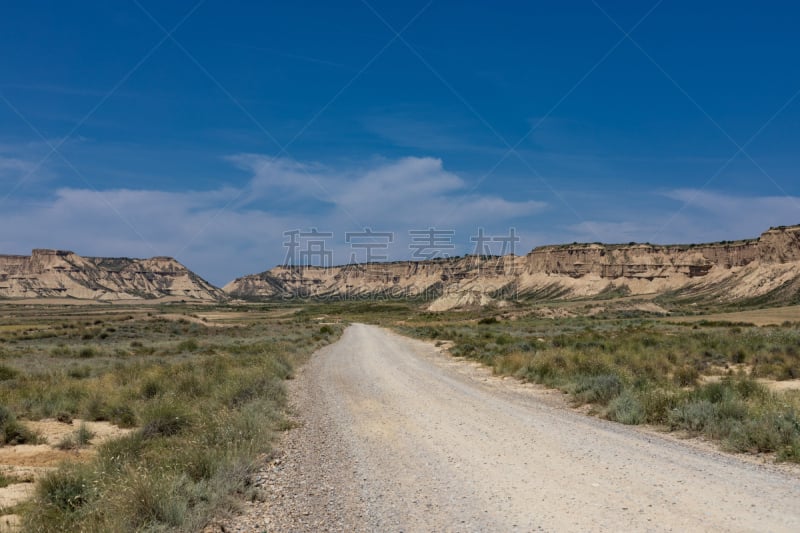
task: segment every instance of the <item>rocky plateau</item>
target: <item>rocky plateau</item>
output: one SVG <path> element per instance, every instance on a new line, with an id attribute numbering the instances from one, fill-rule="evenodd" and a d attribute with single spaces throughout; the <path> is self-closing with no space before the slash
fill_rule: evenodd
<path id="1" fill-rule="evenodd" d="M 42 249 L 33 249 L 31 256 L 13 255 L 0 255 L 0 298 L 69 298 L 112 301 L 117 300 L 132 300 L 177 297 L 182 299 L 213 300 L 225 299 L 225 293 L 204 280 L 174 259 L 167 257 L 157 257 L 145 259 L 84 257 L 70 251 Z"/>
<path id="2" fill-rule="evenodd" d="M 421 261 L 357 264 L 329 267 L 301 266 L 278 266 L 268 271 L 239 278 L 226 285 L 223 290 L 232 297 L 249 299 L 314 298 L 352 299 L 369 297 L 402 298 L 410 297 L 431 301 L 429 309 L 435 311 L 496 303 L 519 298 L 532 300 L 631 295 L 669 294 L 679 298 L 725 302 L 759 299 L 778 302 L 794 301 L 800 294 L 800 226 L 783 226 L 769 229 L 756 239 L 687 245 L 621 244 L 573 244 L 540 246 L 523 256 L 469 256 Z"/>

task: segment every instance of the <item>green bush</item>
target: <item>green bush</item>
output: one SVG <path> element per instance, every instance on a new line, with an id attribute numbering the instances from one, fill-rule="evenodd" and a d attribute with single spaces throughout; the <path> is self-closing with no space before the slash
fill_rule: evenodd
<path id="1" fill-rule="evenodd" d="M 162 401 L 148 408 L 143 417 L 143 425 L 141 430 L 141 434 L 144 438 L 167 437 L 176 435 L 189 428 L 192 424 L 192 417 L 187 406 L 181 404 L 174 401 Z"/>
<path id="2" fill-rule="evenodd" d="M 584 403 L 594 403 L 605 405 L 620 394 L 622 391 L 623 383 L 619 376 L 615 374 L 601 374 L 599 375 L 580 376 L 574 385 L 572 392 L 577 401 Z"/>
<path id="3" fill-rule="evenodd" d="M 0 364 L 0 381 L 5 381 L 10 380 L 15 378 L 19 375 L 19 371 L 6 365 Z"/>
<path id="4" fill-rule="evenodd" d="M 187 500 L 183 490 L 178 481 L 162 475 L 157 472 L 142 472 L 130 477 L 119 497 L 124 498 L 124 504 L 121 509 L 121 517 L 131 530 L 138 531 L 171 529 L 181 525 L 184 521 L 188 509 Z"/>
<path id="5" fill-rule="evenodd" d="M 82 366 L 76 366 L 70 367 L 67 371 L 67 375 L 72 378 L 77 379 L 81 379 L 88 378 L 91 374 L 91 368 L 87 364 Z"/>
<path id="6" fill-rule="evenodd" d="M 0 443 L 12 445 L 38 442 L 39 436 L 30 430 L 16 419 L 14 413 L 4 406 L 0 406 Z"/>
<path id="7" fill-rule="evenodd" d="M 715 405 L 711 401 L 704 399 L 689 402 L 682 405 L 672 411 L 669 421 L 670 425 L 673 429 L 683 429 L 695 432 L 701 432 L 715 422 L 717 413 Z"/>
<path id="8" fill-rule="evenodd" d="M 92 358 L 96 356 L 97 352 L 95 348 L 88 346 L 81 348 L 79 352 L 78 353 L 78 357 L 83 358 Z"/>
<path id="9" fill-rule="evenodd" d="M 784 411 L 782 412 L 769 412 L 744 420 L 733 428 L 726 441 L 729 447 L 735 451 L 744 452 L 772 452 L 790 449 L 800 441 L 800 421 L 794 411 Z"/>
<path id="10" fill-rule="evenodd" d="M 147 444 L 140 432 L 134 432 L 125 436 L 107 441 L 100 445 L 98 449 L 98 456 L 101 467 L 101 471 L 108 473 L 120 472 L 130 465 L 140 463 Z"/>
<path id="11" fill-rule="evenodd" d="M 199 344 L 196 339 L 188 339 L 181 342 L 177 345 L 177 352 L 195 352 L 200 348 Z"/>
<path id="12" fill-rule="evenodd" d="M 651 387 L 640 391 L 637 396 L 642 406 L 644 413 L 644 422 L 654 424 L 669 424 L 671 413 L 679 404 L 683 399 L 679 393 L 671 390 Z"/>
<path id="13" fill-rule="evenodd" d="M 37 486 L 37 493 L 38 503 L 46 508 L 49 507 L 69 513 L 75 513 L 92 498 L 92 480 L 85 468 L 74 466 L 66 466 L 45 475 L 39 482 Z"/>
<path id="14" fill-rule="evenodd" d="M 674 376 L 674 380 L 677 385 L 681 387 L 687 387 L 696 385 L 700 375 L 698 370 L 693 366 L 687 365 L 676 369 Z"/>
<path id="15" fill-rule="evenodd" d="M 646 415 L 645 410 L 638 398 L 634 394 L 627 390 L 609 402 L 607 411 L 607 415 L 609 419 L 628 425 L 637 425 L 643 423 L 646 419 Z"/>
<path id="16" fill-rule="evenodd" d="M 142 398 L 147 399 L 152 399 L 160 395 L 165 389 L 165 383 L 161 379 L 157 378 L 148 378 L 141 386 L 140 393 Z"/>
<path id="17" fill-rule="evenodd" d="M 131 428 L 136 426 L 137 422 L 137 418 L 133 409 L 128 405 L 113 405 L 108 408 L 109 420 L 120 428 Z"/>

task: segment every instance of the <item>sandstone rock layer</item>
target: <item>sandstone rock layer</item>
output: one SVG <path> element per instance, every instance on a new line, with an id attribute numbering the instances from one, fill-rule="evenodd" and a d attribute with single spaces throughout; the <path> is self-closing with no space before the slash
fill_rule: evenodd
<path id="1" fill-rule="evenodd" d="M 268 271 L 235 279 L 222 289 L 231 296 L 243 298 L 288 298 L 303 297 L 324 298 L 395 297 L 446 298 L 446 302 L 481 304 L 490 301 L 516 298 L 549 299 L 588 297 L 603 295 L 673 294 L 677 297 L 697 298 L 719 301 L 735 301 L 758 298 L 772 298 L 781 302 L 794 299 L 800 295 L 800 226 L 786 226 L 769 229 L 756 239 L 692 245 L 613 244 L 578 244 L 541 246 L 524 256 L 483 257 L 473 256 L 430 260 L 350 265 L 323 268 L 313 267 L 278 266 Z M 444 301 L 431 307 L 437 311 L 449 307 Z"/>
<path id="2" fill-rule="evenodd" d="M 198 276 L 174 259 L 167 257 L 157 257 L 146 259 L 83 257 L 69 251 L 57 250 L 35 249 L 30 256 L 0 255 L 0 297 L 11 298 L 65 297 L 83 299 L 108 300 L 121 300 L 175 297 L 205 300 L 217 300 L 225 297 L 224 293 Z"/>

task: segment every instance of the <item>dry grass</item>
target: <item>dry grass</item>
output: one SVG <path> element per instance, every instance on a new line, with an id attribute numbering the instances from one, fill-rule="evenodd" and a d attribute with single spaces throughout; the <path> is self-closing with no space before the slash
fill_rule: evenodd
<path id="1" fill-rule="evenodd" d="M 670 321 L 686 323 L 692 323 L 704 321 L 719 322 L 750 323 L 757 326 L 778 325 L 788 322 L 800 322 L 800 306 L 788 306 L 763 309 L 754 309 L 742 311 L 673 317 L 664 319 Z"/>
<path id="2" fill-rule="evenodd" d="M 0 307 L 0 374 L 0 402 L 5 408 L 5 433 L 11 440 L 34 438 L 14 428 L 25 428 L 26 421 L 48 418 L 103 420 L 134 430 L 128 435 L 100 443 L 96 456 L 87 462 L 64 465 L 39 481 L 33 502 L 19 507 L 25 531 L 115 531 L 200 530 L 212 514 L 232 505 L 231 494 L 247 490 L 248 473 L 257 455 L 269 451 L 275 432 L 285 426 L 283 381 L 292 377 L 292 367 L 341 332 L 341 327 L 331 326 L 324 331 L 307 317 L 271 316 L 275 310 L 266 305 L 242 309 L 178 306 L 139 306 L 110 314 L 92 307 L 14 307 Z M 95 438 L 87 427 L 78 427 L 58 444 L 66 450 L 80 449 Z M 236 314 L 226 328 L 214 327 L 196 313 Z"/>

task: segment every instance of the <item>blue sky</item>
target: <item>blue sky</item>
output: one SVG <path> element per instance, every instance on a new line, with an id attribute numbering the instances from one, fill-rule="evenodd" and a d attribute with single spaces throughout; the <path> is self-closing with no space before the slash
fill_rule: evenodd
<path id="1" fill-rule="evenodd" d="M 607 0 L 552 2 L 305 2 L 299 3 L 122 1 L 69 3 L 35 1 L 4 5 L 0 25 L 0 239 L 0 253 L 27 253 L 33 247 L 68 248 L 85 255 L 173 256 L 216 284 L 284 262 L 286 230 L 328 230 L 335 262 L 346 262 L 354 252 L 344 234 L 367 227 L 397 235 L 385 255 L 392 259 L 410 258 L 409 231 L 433 227 L 454 232 L 450 254 L 471 253 L 470 237 L 480 228 L 499 237 L 513 227 L 521 238 L 517 254 L 541 244 L 578 241 L 694 242 L 755 236 L 771 225 L 800 223 L 800 182 L 797 178 L 800 107 L 800 8 L 793 2 L 612 2 Z"/>

